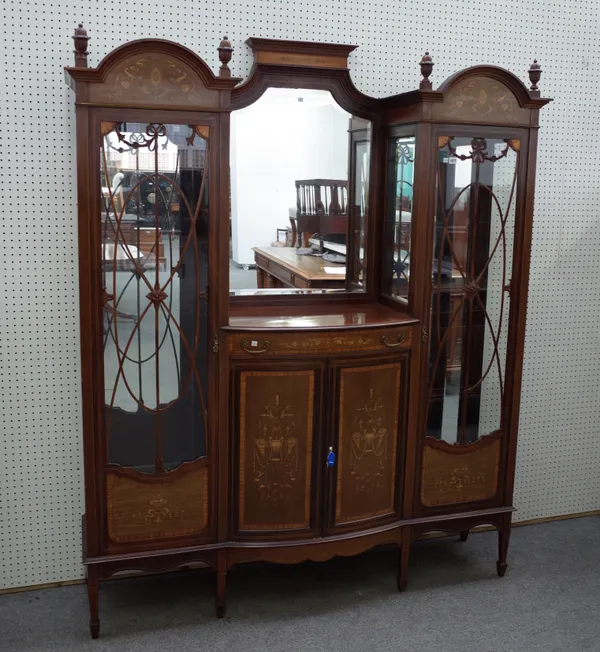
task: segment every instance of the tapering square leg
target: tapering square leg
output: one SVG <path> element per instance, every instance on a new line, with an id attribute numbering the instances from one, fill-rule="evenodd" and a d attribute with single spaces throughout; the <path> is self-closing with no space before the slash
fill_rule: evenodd
<path id="1" fill-rule="evenodd" d="M 507 559 L 507 555 L 511 530 L 511 513 L 503 516 L 498 532 L 498 550 L 497 573 L 499 577 L 503 577 L 505 575 L 508 565 L 506 559 Z"/>
<path id="2" fill-rule="evenodd" d="M 226 605 L 226 590 L 227 568 L 227 554 L 225 550 L 219 550 L 217 553 L 217 585 L 216 608 L 216 614 L 218 618 L 223 618 L 225 613 Z"/>
<path id="3" fill-rule="evenodd" d="M 409 528 L 405 528 L 402 533 L 401 538 L 401 542 L 399 546 L 398 553 L 397 587 L 399 592 L 404 592 L 407 587 L 407 573 L 409 556 L 411 544 L 411 538 Z"/>
<path id="4" fill-rule="evenodd" d="M 99 619 L 99 591 L 100 569 L 98 565 L 92 564 L 87 567 L 87 586 L 90 615 L 90 632 L 93 639 L 97 639 L 99 635 L 100 624 Z"/>

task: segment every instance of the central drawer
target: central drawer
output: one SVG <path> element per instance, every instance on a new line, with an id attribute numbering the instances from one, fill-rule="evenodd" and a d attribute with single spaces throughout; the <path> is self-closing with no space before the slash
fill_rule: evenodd
<path id="1" fill-rule="evenodd" d="M 348 352 L 398 350 L 411 348 L 412 330 L 410 326 L 364 329 L 352 331 L 272 332 L 258 331 L 233 333 L 229 335 L 229 354 L 246 356 L 303 355 L 319 353 L 343 353 Z"/>

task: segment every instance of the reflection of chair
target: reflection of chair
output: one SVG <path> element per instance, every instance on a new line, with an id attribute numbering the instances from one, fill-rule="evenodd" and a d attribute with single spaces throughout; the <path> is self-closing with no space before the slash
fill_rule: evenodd
<path id="1" fill-rule="evenodd" d="M 289 208 L 289 219 L 291 227 L 291 241 L 290 246 L 294 247 L 297 246 L 297 237 L 298 233 L 297 226 L 297 208 Z"/>
<path id="2" fill-rule="evenodd" d="M 116 252 L 114 242 L 112 243 L 104 243 L 102 246 L 102 259 L 104 271 L 111 272 L 114 270 L 132 272 L 136 269 L 136 264 L 140 266 L 144 266 L 144 255 L 137 247 L 120 244 L 116 247 Z M 103 310 L 109 319 L 114 318 L 131 321 L 137 321 L 136 315 L 113 309 L 114 296 L 109 296 L 103 306 Z M 107 332 L 106 325 L 103 333 Z"/>
<path id="3" fill-rule="evenodd" d="M 398 231 L 396 235 L 396 242 L 399 243 L 400 248 L 410 252 L 411 227 L 412 201 L 408 196 L 403 196 L 396 199 L 396 220 L 398 227 Z"/>
<path id="4" fill-rule="evenodd" d="M 398 238 L 400 249 L 405 251 L 410 252 L 411 230 L 411 223 L 401 222 L 399 228 L 399 238 Z"/>
<path id="5" fill-rule="evenodd" d="M 276 241 L 272 242 L 270 246 L 279 247 L 284 247 L 288 246 L 287 242 L 288 236 L 288 228 L 277 228 L 276 231 L 277 237 Z M 280 234 L 283 234 L 283 242 L 280 238 Z"/>
<path id="6" fill-rule="evenodd" d="M 126 242 L 128 246 L 138 248 L 141 254 L 147 258 L 146 265 L 155 264 L 156 254 L 158 254 L 158 260 L 161 267 L 165 267 L 166 261 L 162 229 L 158 228 L 158 252 L 155 251 L 157 242 L 157 229 L 152 225 L 145 222 L 141 224 L 135 215 L 126 214 L 122 216 L 121 227 L 121 238 Z"/>
<path id="7" fill-rule="evenodd" d="M 296 224 L 299 244 L 308 247 L 308 240 L 314 233 L 325 234 L 347 234 L 348 220 L 347 191 L 347 180 L 320 179 L 296 180 L 297 207 Z"/>

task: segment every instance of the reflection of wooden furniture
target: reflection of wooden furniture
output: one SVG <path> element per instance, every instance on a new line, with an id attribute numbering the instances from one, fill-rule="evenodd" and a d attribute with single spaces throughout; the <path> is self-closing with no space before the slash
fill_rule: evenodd
<path id="1" fill-rule="evenodd" d="M 77 67 L 66 69 L 77 94 L 77 130 L 84 450 L 86 485 L 84 547 L 92 636 L 98 636 L 98 581 L 124 569 L 164 570 L 200 561 L 214 567 L 218 616 L 224 613 L 227 572 L 242 561 L 289 563 L 353 555 L 383 543 L 398 546 L 397 588 L 405 590 L 411 541 L 429 531 L 460 532 L 463 541 L 471 527 L 490 523 L 499 530 L 498 575 L 504 575 L 510 530 L 532 220 L 534 168 L 539 109 L 545 104 L 535 86 L 529 92 L 514 75 L 496 67 L 475 67 L 460 72 L 434 91 L 430 85 L 431 59 L 423 59 L 421 90 L 379 100 L 362 95 L 352 84 L 347 59 L 354 46 L 250 39 L 256 58 L 250 78 L 243 85 L 230 76 L 231 45 L 221 42 L 219 78 L 191 51 L 173 43 L 151 39 L 123 45 L 104 58 L 99 68 L 87 69 L 84 34 L 75 39 Z M 269 86 L 328 89 L 343 108 L 375 123 L 378 135 L 370 155 L 369 221 L 364 244 L 366 294 L 289 292 L 276 296 L 228 296 L 228 111 L 252 104 Z M 454 445 L 425 435 L 431 352 L 439 344 L 433 331 L 432 292 L 433 224 L 438 225 L 448 203 L 436 207 L 435 180 L 442 148 L 449 146 L 453 128 L 469 137 L 474 157 L 495 167 L 485 139 L 501 139 L 517 163 L 519 184 L 512 274 L 499 290 L 510 295 L 510 333 L 500 427 L 475 441 Z M 202 178 L 210 177 L 211 199 L 201 221 L 184 231 L 192 236 L 176 270 L 181 309 L 168 316 L 175 283 L 143 275 L 143 310 L 150 323 L 169 323 L 174 341 L 163 338 L 182 358 L 166 375 L 163 355 L 153 368 L 159 373 L 153 409 L 146 394 L 131 412 L 112 408 L 103 373 L 102 307 L 115 300 L 99 275 L 101 234 L 96 195 L 101 172 L 99 152 L 91 149 L 100 134 L 118 130 L 121 122 L 105 123 L 107 104 L 113 120 L 146 121 L 142 140 L 162 131 L 160 121 L 185 126 L 188 146 L 199 138 L 212 145 Z M 394 300 L 388 280 L 393 252 L 396 205 L 388 200 L 386 171 L 387 143 L 399 131 L 416 138 L 409 288 L 405 304 Z M 278 282 L 295 287 L 313 260 L 284 259 L 286 248 L 256 249 L 260 269 L 272 278 L 277 263 Z M 157 395 L 164 385 L 182 389 L 181 400 L 170 402 Z M 470 226 L 489 219 L 489 212 L 472 203 Z M 463 298 L 481 294 L 475 280 L 462 286 Z M 486 247 L 470 247 L 477 235 L 470 229 L 468 258 Z M 125 434 L 115 442 L 109 435 L 117 423 Z M 206 400 L 187 401 L 199 385 Z M 191 177 L 189 189 L 200 193 L 203 186 Z M 463 368 L 472 360 L 463 341 Z M 126 89 L 121 76 L 135 66 Z"/>
<path id="2" fill-rule="evenodd" d="M 136 247 L 147 258 L 153 259 L 155 255 L 156 243 L 156 229 L 152 227 L 135 225 L 124 220 L 121 225 L 121 231 L 124 241 L 130 246 Z M 163 267 L 166 262 L 162 230 L 158 229 L 158 254 L 159 262 Z"/>
<path id="3" fill-rule="evenodd" d="M 272 243 L 271 247 L 285 247 L 289 245 L 287 245 L 288 233 L 288 228 L 276 228 L 276 235 L 277 239 Z M 283 234 L 283 241 L 281 238 L 281 234 Z"/>
<path id="4" fill-rule="evenodd" d="M 296 219 L 297 212 L 297 208 L 289 208 L 289 220 L 291 228 L 291 237 L 290 246 L 298 246 L 297 237 L 298 237 L 297 222 L 297 217 Z"/>
<path id="5" fill-rule="evenodd" d="M 302 234 L 302 246 L 308 246 L 308 239 L 313 233 L 326 234 L 346 234 L 348 226 L 347 181 L 343 180 L 322 179 L 296 180 L 297 211 L 296 220 L 298 234 Z"/>
<path id="6" fill-rule="evenodd" d="M 298 255 L 294 247 L 270 247 L 265 248 L 253 248 L 257 273 L 257 284 L 259 288 L 275 288 L 280 287 L 303 288 L 343 288 L 345 284 L 345 267 L 328 263 L 321 258 L 308 255 Z M 324 268 L 337 268 L 341 269 L 339 273 L 333 274 L 326 272 Z"/>
<path id="7" fill-rule="evenodd" d="M 399 243 L 400 248 L 410 253 L 411 229 L 412 203 L 410 198 L 406 196 L 402 196 L 402 201 L 397 200 L 396 214 L 397 226 L 398 232 L 397 232 L 395 241 Z"/>

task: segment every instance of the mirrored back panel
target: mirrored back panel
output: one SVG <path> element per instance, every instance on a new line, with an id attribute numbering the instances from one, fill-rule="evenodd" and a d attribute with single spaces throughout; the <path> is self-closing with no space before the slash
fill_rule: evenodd
<path id="1" fill-rule="evenodd" d="M 404 303 L 408 302 L 409 295 L 414 178 L 414 170 L 416 151 L 416 137 L 410 130 L 388 138 L 387 147 L 387 186 L 385 236 L 383 248 L 384 262 L 382 266 L 382 288 L 384 295 Z"/>
<path id="2" fill-rule="evenodd" d="M 255 104 L 233 112 L 231 118 L 230 158 L 231 164 L 230 289 L 232 295 L 253 295 L 298 292 L 364 292 L 366 281 L 366 247 L 371 131 L 371 123 L 353 116 L 338 106 L 329 91 L 269 87 Z"/>

